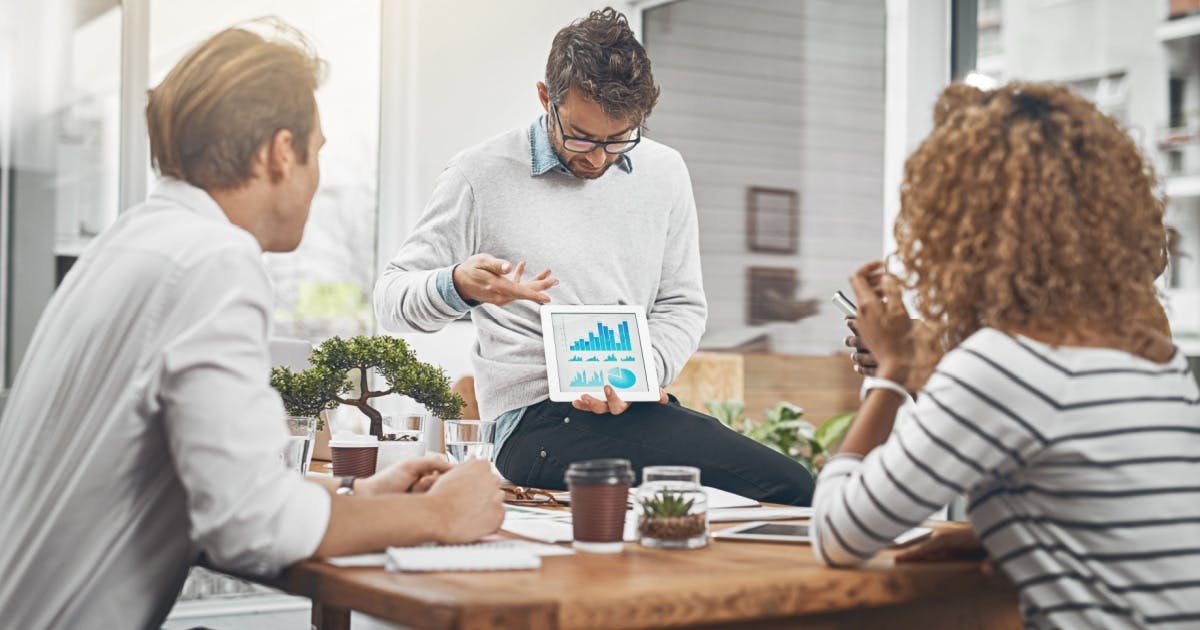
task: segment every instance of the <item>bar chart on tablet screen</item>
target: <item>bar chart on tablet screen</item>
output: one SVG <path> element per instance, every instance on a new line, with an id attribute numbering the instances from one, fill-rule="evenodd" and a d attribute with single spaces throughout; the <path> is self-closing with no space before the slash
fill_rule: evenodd
<path id="1" fill-rule="evenodd" d="M 555 313 L 553 318 L 559 366 L 559 381 L 566 391 L 596 391 L 609 384 L 618 391 L 648 391 L 649 387 L 643 362 L 641 337 L 636 319 L 626 314 L 588 313 Z"/>

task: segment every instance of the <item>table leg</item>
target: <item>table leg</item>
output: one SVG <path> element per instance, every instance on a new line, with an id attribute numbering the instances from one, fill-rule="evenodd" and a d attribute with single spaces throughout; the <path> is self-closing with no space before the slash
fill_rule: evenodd
<path id="1" fill-rule="evenodd" d="M 312 606 L 311 619 L 311 625 L 314 630 L 350 630 L 350 610 L 326 605 L 314 601 Z"/>

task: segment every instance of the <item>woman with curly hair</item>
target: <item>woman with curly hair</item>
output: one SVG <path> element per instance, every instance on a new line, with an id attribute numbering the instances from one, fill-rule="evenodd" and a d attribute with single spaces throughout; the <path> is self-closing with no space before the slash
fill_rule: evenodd
<path id="1" fill-rule="evenodd" d="M 1184 357 L 1161 332 L 1166 324 L 1152 282 L 1165 268 L 1169 238 L 1152 168 L 1117 123 L 1065 87 L 1015 82 L 987 93 L 959 84 L 945 90 L 934 109 L 935 129 L 907 161 L 895 233 L 901 278 L 887 273 L 882 262 L 869 263 L 850 278 L 859 302 L 856 330 L 878 364 L 854 426 L 820 476 L 814 501 L 814 546 L 822 560 L 834 566 L 856 565 L 960 494 L 968 494 L 973 541 L 1018 588 L 1025 622 L 1034 627 L 1135 627 L 1200 624 L 1200 393 Z M 926 559 L 932 550 L 971 547 L 947 536 L 927 543 Z M 893 422 L 909 391 L 920 390 L 915 403 L 893 432 Z M 907 288 L 923 325 L 913 326 L 900 295 Z"/>

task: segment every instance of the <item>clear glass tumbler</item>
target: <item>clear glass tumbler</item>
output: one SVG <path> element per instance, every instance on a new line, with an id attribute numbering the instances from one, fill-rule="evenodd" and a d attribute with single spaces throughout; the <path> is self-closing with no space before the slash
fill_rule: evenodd
<path id="1" fill-rule="evenodd" d="M 286 466 L 302 475 L 307 475 L 313 452 L 313 440 L 318 418 L 301 416 L 290 416 L 285 420 L 289 433 L 288 442 L 281 456 Z"/>
<path id="2" fill-rule="evenodd" d="M 446 454 L 452 463 L 459 464 L 470 458 L 482 459 L 490 462 L 494 460 L 495 429 L 496 425 L 495 421 L 451 419 L 443 421 L 443 431 Z"/>

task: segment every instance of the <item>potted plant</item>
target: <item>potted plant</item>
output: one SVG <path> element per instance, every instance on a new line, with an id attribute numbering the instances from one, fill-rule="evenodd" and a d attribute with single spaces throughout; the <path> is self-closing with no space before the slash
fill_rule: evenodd
<path id="1" fill-rule="evenodd" d="M 645 494 L 639 493 L 637 500 L 639 508 L 638 531 L 642 544 L 653 547 L 672 548 L 688 548 L 702 546 L 707 543 L 707 515 L 706 510 L 692 512 L 698 497 L 692 493 L 659 489 Z"/>
<path id="2" fill-rule="evenodd" d="M 289 412 L 312 412 L 313 416 L 320 411 L 341 404 L 354 406 L 370 419 L 370 434 L 384 440 L 382 414 L 368 403 L 372 399 L 393 394 L 407 396 L 426 407 L 431 414 L 441 418 L 457 418 L 464 404 L 463 398 L 451 391 L 448 378 L 443 370 L 418 360 L 403 339 L 387 336 L 361 336 L 345 339 L 334 336 L 321 344 L 309 355 L 311 367 L 300 372 L 293 372 L 285 367 L 272 368 L 271 383 L 279 392 Z M 370 390 L 368 374 L 373 369 L 386 383 L 386 389 Z M 352 376 L 357 380 L 357 384 L 347 377 Z"/>
<path id="3" fill-rule="evenodd" d="M 722 402 L 709 401 L 704 404 L 709 413 L 731 428 L 799 462 L 815 476 L 827 459 L 830 451 L 844 436 L 854 419 L 855 413 L 840 413 L 829 418 L 818 427 L 803 419 L 804 410 L 794 404 L 782 402 L 764 412 L 764 421 L 756 424 L 743 416 L 744 404 L 735 399 Z"/>

